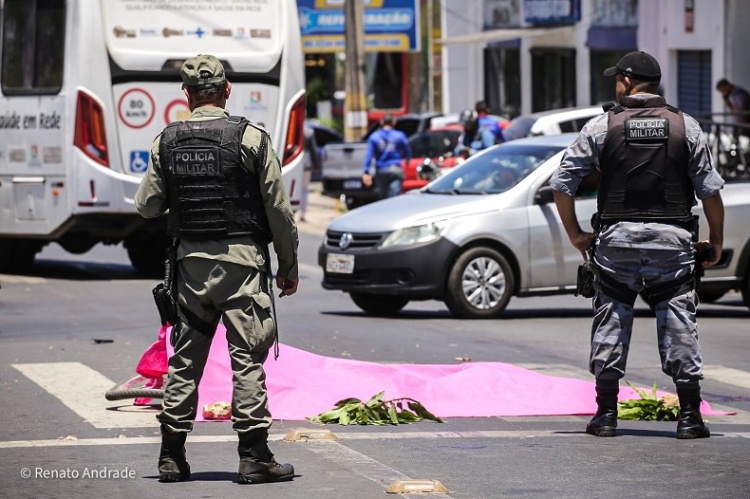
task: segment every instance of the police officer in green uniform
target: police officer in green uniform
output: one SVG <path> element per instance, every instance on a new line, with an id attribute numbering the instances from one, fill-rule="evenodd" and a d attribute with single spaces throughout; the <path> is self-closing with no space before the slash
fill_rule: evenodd
<path id="1" fill-rule="evenodd" d="M 658 347 L 664 373 L 672 378 L 679 398 L 680 411 L 676 434 L 679 439 L 707 438 L 711 435 L 700 414 L 700 385 L 703 363 L 698 340 L 696 317 L 698 301 L 695 288 L 696 250 L 710 250 L 710 256 L 701 264 L 705 267 L 716 266 L 722 255 L 724 210 L 720 191 L 725 183 L 716 170 L 702 130 L 695 119 L 666 103 L 658 93 L 661 71 L 659 64 L 650 54 L 631 51 L 603 75 L 615 78 L 618 105 L 587 123 L 575 141 L 566 150 L 559 168 L 550 180 L 559 213 L 572 245 L 586 256 L 591 256 L 598 274 L 594 282 L 596 293 L 593 299 L 594 317 L 591 334 L 590 370 L 596 378 L 597 413 L 586 427 L 586 432 L 601 437 L 616 436 L 619 381 L 625 373 L 634 318 L 633 305 L 640 292 L 653 307 L 656 315 Z M 592 174 L 599 174 L 596 233 L 582 231 L 575 213 L 575 196 L 581 181 Z M 691 210 L 700 198 L 709 229 L 708 240 L 696 242 L 697 230 Z"/>
<path id="2" fill-rule="evenodd" d="M 281 297 L 294 295 L 298 284 L 298 235 L 289 201 L 282 181 L 279 163 L 266 130 L 242 118 L 229 115 L 224 109 L 232 88 L 218 59 L 210 55 L 199 55 L 184 62 L 181 69 L 183 88 L 192 113 L 188 121 L 171 123 L 153 142 L 147 171 L 135 197 L 136 208 L 145 217 L 156 217 L 168 211 L 168 231 L 179 243 L 177 257 L 177 283 L 179 319 L 173 328 L 171 339 L 175 354 L 170 358 L 162 412 L 156 417 L 161 424 L 162 443 L 158 463 L 159 480 L 164 483 L 189 479 L 190 468 L 185 455 L 185 441 L 194 424 L 198 402 L 197 388 L 203 372 L 216 326 L 221 319 L 226 328 L 233 375 L 232 421 L 239 437 L 238 450 L 240 458 L 238 477 L 239 483 L 259 483 L 292 479 L 294 472 L 292 465 L 277 463 L 267 445 L 268 431 L 273 421 L 269 411 L 263 364 L 277 337 L 273 311 L 268 244 L 272 242 L 278 258 L 277 284 Z"/>

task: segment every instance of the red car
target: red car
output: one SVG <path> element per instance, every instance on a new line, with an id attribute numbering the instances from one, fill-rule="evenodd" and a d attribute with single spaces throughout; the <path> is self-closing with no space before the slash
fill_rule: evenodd
<path id="1" fill-rule="evenodd" d="M 458 158 L 453 155 L 457 145 L 458 139 L 462 132 L 462 127 L 458 125 L 449 125 L 444 128 L 428 130 L 414 135 L 408 139 L 412 154 L 412 159 L 407 163 L 403 161 L 404 173 L 402 193 L 425 186 L 431 179 L 431 172 L 424 171 L 422 167 L 426 159 L 430 160 L 441 168 L 450 168 L 456 165 Z"/>

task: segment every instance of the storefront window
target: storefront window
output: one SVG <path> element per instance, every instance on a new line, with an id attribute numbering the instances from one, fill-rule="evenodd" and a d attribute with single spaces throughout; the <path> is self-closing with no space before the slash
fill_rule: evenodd
<path id="1" fill-rule="evenodd" d="M 531 50 L 532 60 L 532 112 L 542 111 L 576 106 L 576 92 L 575 49 L 536 48 Z"/>
<path id="2" fill-rule="evenodd" d="M 383 52 L 369 54 L 366 72 L 366 85 L 369 104 L 372 109 L 380 109 L 387 110 L 404 108 L 404 94 L 407 83 L 404 73 L 406 55 L 402 53 Z"/>
<path id="3" fill-rule="evenodd" d="M 591 102 L 594 104 L 601 104 L 615 100 L 615 82 L 614 78 L 608 78 L 603 76 L 603 71 L 607 68 L 615 66 L 618 62 L 628 51 L 624 50 L 620 51 L 616 50 L 602 51 L 597 51 L 591 50 L 590 55 L 591 89 Z"/>
<path id="4" fill-rule="evenodd" d="M 484 49 L 485 99 L 491 109 L 491 113 L 511 118 L 520 114 L 521 98 L 520 53 L 518 48 L 490 47 Z"/>

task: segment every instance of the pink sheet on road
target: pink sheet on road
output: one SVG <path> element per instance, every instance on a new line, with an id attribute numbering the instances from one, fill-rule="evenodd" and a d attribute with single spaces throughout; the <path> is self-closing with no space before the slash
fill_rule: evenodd
<path id="1" fill-rule="evenodd" d="M 276 420 L 302 420 L 332 408 L 338 400 L 354 397 L 366 400 L 380 391 L 385 391 L 384 399 L 407 397 L 420 401 L 431 413 L 443 418 L 457 417 L 590 415 L 596 411 L 594 382 L 550 376 L 502 362 L 471 362 L 459 364 L 383 364 L 322 356 L 281 344 L 279 358 L 274 362 L 272 354 L 265 364 L 271 413 Z M 216 401 L 232 401 L 232 376 L 224 326 L 219 324 L 199 390 L 199 408 Z M 629 387 L 622 385 L 619 396 L 620 400 L 640 397 Z M 713 411 L 705 401 L 701 407 L 704 415 L 729 413 Z M 167 356 L 172 354 L 171 345 L 166 341 Z M 203 420 L 199 409 L 198 420 Z"/>

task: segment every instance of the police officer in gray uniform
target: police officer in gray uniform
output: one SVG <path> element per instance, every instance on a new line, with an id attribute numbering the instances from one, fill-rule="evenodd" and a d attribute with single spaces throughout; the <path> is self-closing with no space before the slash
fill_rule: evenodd
<path id="1" fill-rule="evenodd" d="M 587 258 L 592 257 L 596 271 L 593 321 L 591 337 L 590 369 L 596 380 L 597 412 L 586 428 L 587 433 L 603 437 L 616 435 L 619 379 L 624 377 L 633 323 L 633 305 L 640 292 L 656 311 L 658 345 L 663 372 L 673 379 L 680 402 L 680 411 L 676 437 L 682 439 L 705 438 L 711 436 L 699 411 L 702 367 L 696 324 L 697 293 L 695 289 L 696 251 L 710 250 L 711 255 L 702 265 L 708 267 L 718 263 L 722 253 L 724 211 L 720 191 L 724 182 L 714 167 L 712 158 L 699 124 L 693 118 L 670 106 L 657 94 L 661 77 L 660 65 L 652 56 L 643 52 L 631 52 L 623 57 L 616 66 L 605 70 L 604 76 L 615 77 L 618 105 L 588 122 L 572 145 L 567 148 L 559 168 L 550 180 L 559 214 L 571 243 Z M 599 174 L 597 221 L 593 224 L 597 233 L 582 231 L 575 212 L 575 195 L 581 180 L 591 174 Z M 697 227 L 691 212 L 696 196 L 701 200 L 709 228 L 708 240 L 694 243 Z"/>
<path id="2" fill-rule="evenodd" d="M 147 174 L 143 178 L 135 198 L 136 209 L 145 217 L 156 217 L 168 211 L 168 228 L 170 235 L 179 240 L 177 280 L 179 318 L 173 328 L 171 340 L 175 353 L 170 359 L 162 411 L 157 417 L 161 424 L 162 443 L 158 463 L 159 480 L 163 482 L 184 481 L 191 475 L 183 446 L 196 418 L 198 399 L 197 390 L 219 319 L 225 324 L 233 374 L 232 420 L 239 437 L 238 451 L 240 458 L 238 479 L 240 483 L 268 482 L 292 479 L 294 472 L 292 465 L 277 463 L 267 444 L 268 430 L 272 423 L 268 403 L 263 364 L 277 337 L 273 311 L 268 244 L 272 242 L 278 258 L 277 284 L 283 297 L 293 295 L 298 286 L 297 232 L 288 198 L 282 181 L 279 163 L 266 131 L 243 118 L 228 115 L 224 110 L 232 88 L 219 61 L 212 55 L 200 55 L 184 62 L 181 69 L 183 88 L 192 113 L 188 121 L 171 123 L 153 142 Z"/>

